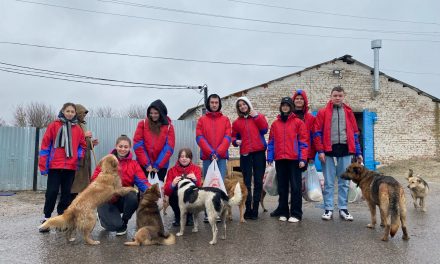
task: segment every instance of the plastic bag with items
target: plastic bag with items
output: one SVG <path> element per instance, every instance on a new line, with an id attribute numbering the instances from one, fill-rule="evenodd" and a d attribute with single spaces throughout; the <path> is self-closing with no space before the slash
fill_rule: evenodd
<path id="1" fill-rule="evenodd" d="M 275 166 L 267 166 L 265 172 L 263 180 L 263 188 L 266 193 L 272 196 L 277 196 L 278 194 L 276 174 Z"/>
<path id="2" fill-rule="evenodd" d="M 150 172 L 147 179 L 150 185 L 158 184 L 158 186 L 160 190 L 161 197 L 158 201 L 157 203 L 159 207 L 159 211 L 160 210 L 163 208 L 164 190 L 164 182 L 160 180 L 158 175 L 157 172 Z"/>
<path id="3" fill-rule="evenodd" d="M 208 168 L 203 184 L 203 187 L 213 187 L 221 189 L 223 192 L 227 193 L 226 190 L 223 179 L 222 179 L 220 171 L 217 163 L 216 160 L 213 160 Z"/>
<path id="4" fill-rule="evenodd" d="M 302 194 L 304 199 L 308 201 L 315 202 L 319 202 L 323 200 L 323 196 L 324 180 L 323 174 L 318 172 L 314 164 L 309 164 L 307 169 L 306 171 L 302 173 Z"/>

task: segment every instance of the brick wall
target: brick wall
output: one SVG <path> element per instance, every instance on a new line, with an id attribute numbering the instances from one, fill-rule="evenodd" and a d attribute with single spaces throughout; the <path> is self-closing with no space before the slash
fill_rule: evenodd
<path id="1" fill-rule="evenodd" d="M 404 86 L 400 83 L 390 81 L 384 76 L 380 75 L 380 91 L 375 97 L 373 93 L 373 76 L 368 68 L 356 63 L 350 64 L 337 60 L 314 68 L 310 68 L 298 74 L 292 75 L 269 82 L 267 85 L 254 88 L 222 98 L 222 112 L 230 118 L 231 122 L 237 118 L 235 110 L 235 102 L 238 97 L 244 95 L 248 97 L 257 111 L 263 113 L 267 116 L 270 125 L 279 112 L 279 103 L 281 98 L 285 96 L 291 96 L 296 89 L 304 89 L 308 94 L 311 110 L 319 110 L 328 102 L 331 90 L 335 85 L 340 85 L 346 90 L 346 102 L 352 107 L 355 112 L 361 112 L 365 109 L 376 112 L 378 117 L 375 127 L 375 159 L 383 163 L 415 157 L 424 157 L 428 158 L 439 157 L 439 106 L 428 97 L 423 95 L 418 95 L 416 91 Z M 197 119 L 201 114 L 201 108 L 199 108 L 185 119 Z M 229 156 L 234 157 L 239 155 L 236 148 L 231 147 Z M 341 76 L 333 75 L 333 70 L 341 70 Z"/>

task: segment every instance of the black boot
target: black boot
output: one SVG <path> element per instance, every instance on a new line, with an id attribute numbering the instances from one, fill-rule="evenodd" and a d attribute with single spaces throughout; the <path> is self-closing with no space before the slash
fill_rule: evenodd
<path id="1" fill-rule="evenodd" d="M 259 219 L 258 218 L 259 203 L 258 201 L 254 201 L 253 204 L 252 212 L 251 217 L 250 219 L 255 220 Z"/>
<path id="2" fill-rule="evenodd" d="M 244 215 L 244 219 L 251 219 L 252 217 L 252 213 L 251 202 L 246 201 L 245 205 L 246 207 Z"/>

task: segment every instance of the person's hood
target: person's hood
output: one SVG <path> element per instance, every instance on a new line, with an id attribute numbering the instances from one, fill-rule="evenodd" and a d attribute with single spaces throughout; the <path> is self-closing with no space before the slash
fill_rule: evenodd
<path id="1" fill-rule="evenodd" d="M 243 96 L 244 97 L 240 97 L 236 100 L 235 107 L 236 105 L 236 109 L 238 116 L 242 117 L 249 114 L 253 109 L 252 103 L 250 101 L 247 97 Z M 243 101 L 248 105 L 249 111 L 248 113 L 243 113 L 239 111 L 238 103 L 239 101 Z"/>
<path id="2" fill-rule="evenodd" d="M 205 103 L 205 108 L 206 106 L 207 111 L 212 112 L 212 111 L 209 105 L 209 102 L 211 98 L 212 97 L 214 96 L 219 98 L 219 108 L 217 112 L 220 112 L 222 107 L 222 104 L 220 96 L 217 94 L 210 94 Z"/>
<path id="3" fill-rule="evenodd" d="M 151 108 L 153 108 L 157 110 L 159 112 L 160 116 L 159 120 L 163 125 L 167 125 L 169 124 L 169 120 L 167 117 L 167 109 L 163 102 L 159 99 L 151 103 L 147 110 L 147 120 L 148 118 L 148 114 Z"/>
<path id="4" fill-rule="evenodd" d="M 79 122 L 81 123 L 85 123 L 85 117 L 86 115 L 89 111 L 81 104 L 75 104 L 76 108 L 76 114 Z"/>
<path id="5" fill-rule="evenodd" d="M 309 104 L 307 95 L 305 91 L 300 89 L 298 89 L 298 91 L 297 89 L 292 97 L 292 99 L 293 103 L 295 99 L 298 95 L 302 95 L 303 99 L 304 99 L 304 103 L 303 112 L 306 113 L 308 112 L 309 108 Z"/>

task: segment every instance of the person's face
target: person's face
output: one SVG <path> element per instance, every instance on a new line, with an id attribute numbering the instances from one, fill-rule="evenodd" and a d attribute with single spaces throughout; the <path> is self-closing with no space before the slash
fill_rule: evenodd
<path id="1" fill-rule="evenodd" d="M 160 116 L 159 111 L 153 108 L 151 108 L 150 111 L 149 115 L 152 120 L 152 121 L 157 122 L 159 120 Z"/>
<path id="2" fill-rule="evenodd" d="M 299 110 L 304 108 L 305 101 L 302 95 L 297 95 L 294 100 L 294 104 L 295 108 Z"/>
<path id="3" fill-rule="evenodd" d="M 179 163 L 183 166 L 185 166 L 189 165 L 189 164 L 191 161 L 187 156 L 186 152 L 184 151 L 183 150 L 179 157 Z"/>
<path id="4" fill-rule="evenodd" d="M 75 108 L 72 106 L 68 106 L 62 111 L 64 115 L 67 120 L 72 120 L 76 114 Z"/>
<path id="5" fill-rule="evenodd" d="M 290 110 L 290 105 L 286 103 L 283 103 L 281 106 L 281 110 L 283 113 L 287 113 L 290 112 L 291 108 Z"/>
<path id="6" fill-rule="evenodd" d="M 238 103 L 238 107 L 240 112 L 243 113 L 247 113 L 249 109 L 248 105 L 243 101 L 241 99 Z"/>
<path id="7" fill-rule="evenodd" d="M 337 105 L 341 105 L 343 103 L 344 97 L 344 92 L 333 91 L 331 94 L 331 100 L 333 104 Z"/>
<path id="8" fill-rule="evenodd" d="M 118 155 L 123 157 L 127 155 L 130 151 L 130 143 L 126 140 L 120 140 L 116 145 L 116 150 Z"/>
<path id="9" fill-rule="evenodd" d="M 219 98 L 211 98 L 209 102 L 209 105 L 212 112 L 217 112 L 219 109 Z"/>

